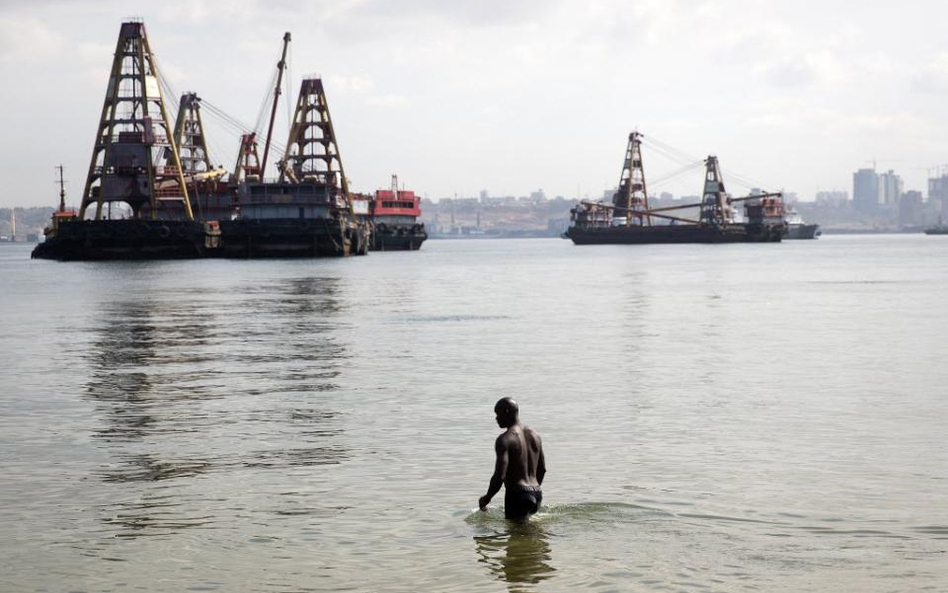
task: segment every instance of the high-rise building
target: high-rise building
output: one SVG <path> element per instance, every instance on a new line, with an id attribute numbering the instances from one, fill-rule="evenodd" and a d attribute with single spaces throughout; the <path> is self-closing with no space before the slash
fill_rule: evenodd
<path id="1" fill-rule="evenodd" d="M 901 197 L 898 205 L 899 215 L 899 221 L 901 225 L 908 226 L 921 225 L 923 222 L 923 201 L 921 192 L 914 190 L 908 190 Z"/>
<path id="2" fill-rule="evenodd" d="M 864 213 L 873 213 L 878 210 L 880 193 L 879 188 L 879 177 L 874 169 L 859 169 L 853 176 L 853 203 L 856 211 Z"/>
<path id="3" fill-rule="evenodd" d="M 947 168 L 941 168 L 934 177 L 928 178 L 928 202 L 940 202 L 940 212 L 943 219 L 948 219 L 948 172 Z"/>
<path id="4" fill-rule="evenodd" d="M 879 197 L 879 203 L 891 207 L 896 207 L 902 194 L 904 185 L 900 176 L 890 170 L 887 172 L 878 175 Z"/>

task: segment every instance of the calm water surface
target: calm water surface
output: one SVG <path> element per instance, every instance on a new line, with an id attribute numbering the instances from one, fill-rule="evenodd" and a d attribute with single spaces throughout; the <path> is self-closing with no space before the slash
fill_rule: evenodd
<path id="1" fill-rule="evenodd" d="M 861 591 L 948 591 L 948 368 L 948 238 L 894 235 L 831 237 L 775 245 L 575 247 L 563 240 L 430 241 L 417 253 L 377 253 L 347 260 L 60 263 L 29 260 L 26 246 L 0 246 L 0 358 L 0 587 L 1 591 Z M 524 420 L 543 434 L 549 466 L 542 513 L 529 525 L 512 526 L 502 519 L 502 494 L 487 514 L 474 510 L 492 471 L 493 402 L 506 393 L 520 400 Z"/>

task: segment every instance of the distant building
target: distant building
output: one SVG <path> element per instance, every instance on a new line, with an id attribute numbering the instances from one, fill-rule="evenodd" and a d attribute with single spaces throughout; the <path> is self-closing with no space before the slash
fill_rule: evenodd
<path id="1" fill-rule="evenodd" d="M 843 190 L 822 190 L 815 193 L 815 201 L 816 203 L 828 206 L 838 207 L 843 205 L 849 201 L 849 193 Z"/>
<path id="2" fill-rule="evenodd" d="M 900 176 L 889 170 L 888 172 L 879 174 L 878 178 L 879 194 L 879 203 L 891 207 L 897 207 L 903 191 L 903 183 Z"/>
<path id="3" fill-rule="evenodd" d="M 940 214 L 943 219 L 948 219 L 948 170 L 942 168 L 935 177 L 930 177 L 928 181 L 928 202 L 939 202 Z"/>
<path id="4" fill-rule="evenodd" d="M 900 226 L 918 226 L 923 224 L 923 197 L 921 191 L 910 190 L 903 193 L 898 203 L 899 219 Z"/>
<path id="5" fill-rule="evenodd" d="M 859 169 L 853 176 L 853 200 L 855 211 L 862 213 L 874 213 L 878 210 L 880 193 L 879 188 L 879 177 L 874 169 Z"/>

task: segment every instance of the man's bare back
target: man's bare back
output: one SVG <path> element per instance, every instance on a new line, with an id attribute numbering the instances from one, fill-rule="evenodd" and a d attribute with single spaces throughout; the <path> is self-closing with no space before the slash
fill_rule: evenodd
<path id="1" fill-rule="evenodd" d="M 494 473 L 491 479 L 487 494 L 479 499 L 479 506 L 483 511 L 502 485 L 506 487 L 505 502 L 505 514 L 508 519 L 524 520 L 537 511 L 542 500 L 542 493 L 540 489 L 546 470 L 541 438 L 537 432 L 519 422 L 519 408 L 515 401 L 508 397 L 500 400 L 495 407 L 496 418 L 499 426 L 507 430 L 495 440 L 496 463 Z"/>

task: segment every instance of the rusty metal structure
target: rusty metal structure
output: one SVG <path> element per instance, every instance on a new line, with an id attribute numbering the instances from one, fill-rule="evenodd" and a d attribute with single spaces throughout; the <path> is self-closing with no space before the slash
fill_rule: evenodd
<path id="1" fill-rule="evenodd" d="M 281 180 L 296 183 L 307 181 L 316 183 L 332 189 L 332 193 L 350 202 L 348 187 L 323 85 L 321 78 L 307 78 L 302 81 L 300 91 L 281 169 Z"/>
<path id="2" fill-rule="evenodd" d="M 717 156 L 709 156 L 706 161 L 705 179 L 700 210 L 700 219 L 701 223 L 723 226 L 733 221 L 733 215 L 725 188 L 718 161 Z"/>
<path id="3" fill-rule="evenodd" d="M 267 134 L 265 141 L 263 160 L 261 162 L 261 179 L 265 170 L 271 144 L 273 130 L 278 102 L 282 92 L 282 79 L 287 66 L 286 57 L 289 44 L 291 40 L 291 32 L 285 32 L 283 39 L 283 43 L 281 57 L 277 65 L 278 70 L 270 116 Z"/>
<path id="4" fill-rule="evenodd" d="M 261 161 L 258 152 L 258 146 L 256 137 L 256 133 L 251 132 L 241 135 L 237 161 L 232 174 L 233 179 L 237 182 L 250 181 L 260 181 L 262 178 L 262 172 Z"/>
<path id="5" fill-rule="evenodd" d="M 200 109 L 201 101 L 197 94 L 191 92 L 182 94 L 174 130 L 174 140 L 178 151 L 182 172 L 185 176 L 209 172 L 214 169 L 209 157 Z"/>
<path id="6" fill-rule="evenodd" d="M 122 22 L 81 203 L 79 219 L 84 219 L 89 207 L 95 205 L 95 220 L 102 219 L 104 205 L 119 201 L 131 207 L 133 218 L 141 218 L 145 205 L 150 219 L 158 219 L 162 204 L 169 203 L 178 208 L 171 208 L 190 221 L 193 217 L 179 155 L 161 90 L 158 69 L 148 41 L 144 23 L 139 21 Z"/>
<path id="7" fill-rule="evenodd" d="M 613 204 L 584 201 L 571 210 L 572 224 L 564 235 L 578 245 L 601 244 L 690 243 L 747 242 L 779 242 L 787 232 L 781 193 L 765 193 L 733 199 L 727 194 L 717 157 L 710 156 L 703 160 L 705 171 L 703 195 L 700 202 L 655 208 L 649 207 L 641 154 L 642 135 L 634 132 L 630 134 L 619 188 L 613 197 Z M 745 201 L 748 222 L 736 222 L 732 204 Z M 699 212 L 698 219 L 669 213 L 696 208 Z M 703 161 L 697 161 L 674 174 L 682 173 L 701 165 Z M 675 153 L 665 146 L 661 149 L 668 153 Z M 658 148 L 662 143 L 653 142 Z"/>
<path id="8" fill-rule="evenodd" d="M 636 226 L 651 226 L 651 219 L 647 212 L 649 208 L 647 191 L 641 153 L 642 136 L 635 130 L 629 136 L 624 162 L 618 189 L 613 198 L 614 214 L 620 222 L 624 216 L 624 226 L 631 226 L 634 218 Z"/>
<path id="9" fill-rule="evenodd" d="M 273 139 L 277 107 L 287 64 L 289 32 L 283 36 L 282 53 L 277 68 L 262 159 L 257 144 L 261 126 L 249 127 L 191 91 L 182 96 L 173 128 L 162 91 L 172 88 L 160 75 L 142 21 L 128 21 L 121 24 L 79 215 L 65 209 L 64 191 L 61 186 L 60 205 L 42 243 L 33 252 L 32 257 L 65 260 L 155 259 L 222 257 L 302 257 L 366 255 L 372 240 L 372 221 L 355 216 L 322 81 L 318 78 L 303 79 L 286 149 Z M 232 175 L 211 163 L 202 112 L 240 131 L 242 141 Z M 270 147 L 284 154 L 279 163 L 279 180 L 264 178 Z M 421 226 L 412 219 L 412 236 L 401 232 L 414 250 L 424 240 L 414 228 Z M 412 198 L 413 213 L 420 201 L 410 192 L 398 192 Z M 113 211 L 113 202 L 122 204 L 117 217 Z M 94 216 L 85 217 L 88 209 L 94 208 Z M 268 93 L 260 119 L 271 97 Z"/>

